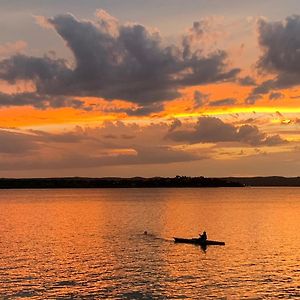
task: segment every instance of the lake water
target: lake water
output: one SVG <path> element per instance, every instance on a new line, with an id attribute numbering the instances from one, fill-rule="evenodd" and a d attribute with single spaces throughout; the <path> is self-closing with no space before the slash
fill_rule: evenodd
<path id="1" fill-rule="evenodd" d="M 0 299 L 189 299 L 300 299 L 300 188 L 237 188 L 187 189 L 131 189 L 35 190 L 0 190 Z M 205 251 L 197 246 L 172 243 L 172 236 L 193 237 L 203 230 L 207 230 L 208 238 L 226 242 L 226 246 L 209 246 Z M 148 235 L 142 234 L 147 229 Z"/>

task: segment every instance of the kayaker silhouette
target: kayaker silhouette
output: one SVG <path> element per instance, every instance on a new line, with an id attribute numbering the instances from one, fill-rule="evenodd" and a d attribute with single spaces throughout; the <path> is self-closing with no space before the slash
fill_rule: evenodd
<path id="1" fill-rule="evenodd" d="M 200 240 L 204 242 L 207 240 L 207 236 L 206 231 L 203 231 L 202 235 L 201 233 L 200 236 Z"/>

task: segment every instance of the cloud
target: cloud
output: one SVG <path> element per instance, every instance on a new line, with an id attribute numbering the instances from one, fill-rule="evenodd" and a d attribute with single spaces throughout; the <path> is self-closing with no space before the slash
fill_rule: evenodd
<path id="1" fill-rule="evenodd" d="M 182 122 L 178 119 L 174 119 L 172 122 L 168 131 L 171 132 L 175 130 L 175 129 L 180 127 L 182 126 Z"/>
<path id="2" fill-rule="evenodd" d="M 209 106 L 231 106 L 235 104 L 236 104 L 237 100 L 234 98 L 227 98 L 223 99 L 212 101 L 209 102 Z"/>
<path id="3" fill-rule="evenodd" d="M 194 109 L 197 109 L 205 105 L 208 100 L 209 96 L 208 95 L 203 93 L 199 91 L 195 91 L 194 94 Z"/>
<path id="4" fill-rule="evenodd" d="M 183 150 L 177 150 L 167 147 L 148 147 L 146 148 L 139 148 L 133 149 L 132 154 L 121 154 L 109 156 L 99 156 L 88 153 L 89 154 L 84 155 L 78 152 L 62 153 L 65 154 L 55 157 L 45 157 L 37 155 L 30 160 L 26 159 L 18 159 L 4 160 L 0 159 L 0 166 L 1 170 L 38 170 L 42 169 L 46 170 L 53 169 L 65 169 L 88 168 L 111 166 L 150 165 L 151 164 L 166 164 L 201 160 L 206 158 L 182 151 Z"/>
<path id="5" fill-rule="evenodd" d="M 285 143 L 286 141 L 279 136 L 268 136 L 264 133 L 260 132 L 257 126 L 251 125 L 243 125 L 239 127 L 231 124 L 225 123 L 220 119 L 215 117 L 200 117 L 198 121 L 193 130 L 179 130 L 171 132 L 167 134 L 167 138 L 177 142 L 187 142 L 191 144 L 198 143 L 207 143 L 230 142 L 238 142 L 246 144 L 253 146 L 273 146 Z"/>
<path id="6" fill-rule="evenodd" d="M 67 46 L 73 54 L 75 63 L 73 68 L 64 60 L 47 56 L 39 57 L 20 55 L 15 55 L 0 61 L 0 78 L 14 84 L 19 80 L 28 80 L 34 82 L 37 94 L 41 96 L 62 97 L 87 96 L 100 97 L 107 99 L 120 99 L 136 103 L 140 106 L 152 107 L 158 103 L 176 98 L 180 95 L 179 88 L 227 80 L 232 80 L 239 72 L 238 68 L 230 69 L 227 65 L 227 52 L 218 50 L 204 55 L 200 49 L 188 46 L 193 42 L 187 38 L 182 45 L 168 45 L 158 32 L 152 31 L 141 24 L 121 24 L 114 18 L 101 9 L 97 14 L 97 21 L 79 20 L 70 14 L 63 14 L 46 20 L 38 18 L 39 22 L 50 24 L 65 42 Z M 200 23 L 194 23 L 193 31 L 201 32 L 202 28 Z M 145 112 L 136 111 L 140 114 Z"/>
<path id="7" fill-rule="evenodd" d="M 11 94 L 7 94 L 0 92 L 0 106 L 18 106 L 31 105 L 39 108 L 43 108 L 45 107 L 43 101 L 39 96 L 34 93 L 25 93 Z"/>
<path id="8" fill-rule="evenodd" d="M 71 132 L 73 131 L 61 133 L 56 133 L 56 134 L 38 130 L 30 130 L 30 133 L 34 134 L 34 139 L 40 143 L 58 143 L 69 144 L 82 142 L 84 140 L 93 140 L 96 138 L 92 138 L 83 134 L 79 132 Z"/>
<path id="9" fill-rule="evenodd" d="M 283 94 L 279 92 L 272 92 L 271 94 L 270 92 L 269 99 L 272 100 L 276 100 L 284 98 L 284 94 Z"/>
<path id="10" fill-rule="evenodd" d="M 250 94 L 246 99 L 246 104 L 255 104 L 257 100 L 261 99 L 265 93 L 266 94 L 269 93 L 270 90 L 274 88 L 275 88 L 273 80 L 266 80 L 252 90 Z"/>
<path id="11" fill-rule="evenodd" d="M 265 139 L 264 144 L 268 146 L 275 146 L 285 143 L 287 143 L 287 141 L 282 139 L 280 136 L 281 135 L 275 134 L 277 135 L 267 136 Z"/>
<path id="12" fill-rule="evenodd" d="M 153 131 L 154 127 L 143 130 L 140 126 L 138 129 L 119 123 L 114 125 L 107 123 L 104 128 L 99 128 L 91 130 L 76 129 L 75 131 L 58 134 L 48 133 L 43 131 L 31 130 L 29 134 L 4 130 L 0 130 L 0 152 L 2 155 L 0 158 L 0 169 L 5 170 L 66 169 L 81 168 L 91 168 L 109 166 L 162 164 L 166 164 L 180 162 L 186 162 L 204 159 L 205 156 L 174 148 L 168 145 L 153 146 L 151 141 L 143 138 L 148 129 Z M 126 129 L 131 133 L 136 130 L 140 132 L 138 140 L 136 136 L 120 133 Z M 119 134 L 114 134 L 114 129 L 119 130 Z M 168 129 L 167 124 L 163 128 Z M 110 134 L 104 134 L 108 131 Z M 154 134 L 158 134 L 157 130 Z"/>
<path id="13" fill-rule="evenodd" d="M 117 159 L 111 161 L 112 164 L 124 165 L 125 164 L 129 165 L 134 164 L 162 164 L 162 163 L 166 164 L 178 162 L 185 162 L 198 160 L 206 158 L 198 155 L 186 152 L 181 150 L 173 149 L 167 146 L 155 146 L 153 147 L 139 147 L 135 148 L 136 154 L 135 156 L 121 156 Z"/>
<path id="14" fill-rule="evenodd" d="M 251 105 L 255 104 L 257 100 L 259 100 L 263 97 L 261 96 L 263 95 L 259 94 L 252 93 L 246 98 L 245 103 Z"/>
<path id="15" fill-rule="evenodd" d="M 250 96 L 260 95 L 265 94 L 275 89 L 282 89 L 292 87 L 300 84 L 300 15 L 294 15 L 286 18 L 284 21 L 270 22 L 264 19 L 260 19 L 258 23 L 258 29 L 259 43 L 263 52 L 257 63 L 257 68 L 264 73 L 274 75 L 273 79 L 264 81 L 253 90 Z"/>
<path id="16" fill-rule="evenodd" d="M 118 111 L 122 112 L 122 111 L 127 113 L 127 115 L 132 116 L 145 116 L 154 113 L 159 112 L 163 110 L 164 106 L 162 103 L 151 103 L 153 104 L 148 104 L 141 106 L 137 108 L 129 109 L 121 109 Z"/>
<path id="17" fill-rule="evenodd" d="M 36 24 L 38 24 L 40 27 L 48 29 L 52 29 L 53 28 L 51 24 L 49 23 L 47 18 L 44 16 L 36 15 L 32 16 L 34 17 Z"/>
<path id="18" fill-rule="evenodd" d="M 254 88 L 252 93 L 255 95 L 259 95 L 266 94 L 270 91 L 270 89 L 274 88 L 274 81 L 272 80 L 269 80 L 265 81 L 261 84 L 258 86 Z"/>
<path id="19" fill-rule="evenodd" d="M 66 73 L 71 74 L 71 70 L 68 69 L 66 61 L 62 59 L 54 59 L 48 56 L 39 57 L 35 57 L 18 54 L 20 55 L 15 55 L 1 61 L 0 62 L 0 78 L 10 83 L 15 83 L 19 80 L 31 80 L 35 82 L 37 89 L 38 93 L 45 93 L 50 87 L 50 85 L 57 86 L 61 83 L 57 80 L 68 76 Z"/>
<path id="20" fill-rule="evenodd" d="M 205 19 L 201 19 L 203 20 L 193 22 L 193 24 L 191 28 L 189 28 L 188 32 L 184 35 L 182 39 L 183 53 L 183 57 L 188 57 L 192 55 L 193 55 L 193 49 L 197 44 L 197 43 L 205 38 L 206 39 L 207 34 L 210 30 L 211 22 L 211 20 Z"/>
<path id="21" fill-rule="evenodd" d="M 238 78 L 237 81 L 238 83 L 243 86 L 249 86 L 256 85 L 256 83 L 255 79 L 249 76 L 244 76 L 246 77 Z"/>
<path id="22" fill-rule="evenodd" d="M 28 92 L 11 94 L 7 94 L 0 92 L 0 107 L 17 106 L 24 106 L 29 105 L 35 107 L 39 109 L 45 109 L 51 107 L 51 108 L 70 107 L 77 109 L 91 110 L 91 108 L 85 105 L 84 101 L 83 101 L 69 97 L 59 96 L 40 95 L 34 92 Z"/>
<path id="23" fill-rule="evenodd" d="M 38 149 L 38 145 L 27 135 L 5 130 L 0 129 L 0 153 L 2 154 L 25 155 L 37 149 Z"/>
<path id="24" fill-rule="evenodd" d="M 30 170 L 45 170 L 45 174 L 52 174 L 48 170 L 63 170 L 69 174 L 77 170 L 90 170 L 114 166 L 138 166 L 142 169 L 152 165 L 161 165 L 187 162 L 192 165 L 198 161 L 204 162 L 208 159 L 213 162 L 213 158 L 218 156 L 218 152 L 229 153 L 220 157 L 232 158 L 233 152 L 225 148 L 237 147 L 240 152 L 241 146 L 249 145 L 253 147 L 282 145 L 286 142 L 278 135 L 267 135 L 254 126 L 247 125 L 239 126 L 226 123 L 217 118 L 209 117 L 201 117 L 194 126 L 187 122 L 180 121 L 176 119 L 165 122 L 153 123 L 146 125 L 139 125 L 134 123 L 114 122 L 105 122 L 99 127 L 77 127 L 70 131 L 65 131 L 61 133 L 51 133 L 39 130 L 24 130 L 12 129 L 0 130 L 0 168 L 5 175 L 10 170 L 17 170 L 33 174 Z M 186 145 L 186 143 L 220 143 L 216 146 L 212 145 L 203 149 L 200 145 L 196 147 Z"/>
<path id="25" fill-rule="evenodd" d="M 12 54 L 19 53 L 23 52 L 27 47 L 27 43 L 24 41 L 20 40 L 13 43 L 7 43 L 3 45 L 0 45 L 0 58 L 6 57 L 7 56 L 11 56 Z"/>
<path id="26" fill-rule="evenodd" d="M 194 161 L 206 158 L 206 155 L 192 152 L 166 143 L 163 138 L 170 128 L 170 124 L 166 123 L 156 124 L 152 124 L 145 126 L 141 126 L 134 124 L 127 124 L 120 122 L 105 122 L 102 127 L 91 128 L 87 128 L 78 127 L 71 131 L 66 131 L 62 133 L 51 133 L 39 130 L 29 130 L 25 132 L 17 129 L 11 130 L 0 130 L 0 169 L 5 170 L 37 170 L 87 168 L 110 166 L 165 164 Z M 174 120 L 175 126 L 179 126 L 178 122 Z"/>
<path id="27" fill-rule="evenodd" d="M 300 35 L 300 15 L 295 15 L 286 18 L 284 21 L 276 22 L 271 22 L 261 19 L 258 24 L 259 40 L 260 45 L 263 49 L 263 55 L 259 58 L 258 66 L 264 70 L 277 72 L 279 76 L 277 83 L 280 83 L 284 79 L 280 77 L 285 74 L 290 75 L 299 75 L 300 71 Z M 298 77 L 298 82 L 300 82 Z"/>

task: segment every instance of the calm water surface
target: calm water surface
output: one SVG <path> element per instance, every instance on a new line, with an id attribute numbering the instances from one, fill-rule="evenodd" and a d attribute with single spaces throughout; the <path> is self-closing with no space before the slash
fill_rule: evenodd
<path id="1" fill-rule="evenodd" d="M 0 299 L 173 299 L 300 299 L 300 188 L 220 188 L 216 189 L 129 189 L 39 190 L 0 190 Z M 172 236 L 193 237 L 205 228 L 209 238 L 226 242 L 226 246 L 209 246 L 205 252 L 195 245 L 173 244 Z M 146 229 L 149 235 L 142 235 Z"/>

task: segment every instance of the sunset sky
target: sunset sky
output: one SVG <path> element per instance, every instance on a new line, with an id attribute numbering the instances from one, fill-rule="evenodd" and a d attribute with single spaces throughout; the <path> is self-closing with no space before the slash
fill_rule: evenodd
<path id="1" fill-rule="evenodd" d="M 143 176 L 240 176 L 271 175 L 300 176 L 300 11 L 299 0 L 255 0 L 249 1 L 227 0 L 87 0 L 83 1 L 75 0 L 0 0 L 0 177 L 118 176 L 122 177 Z"/>

